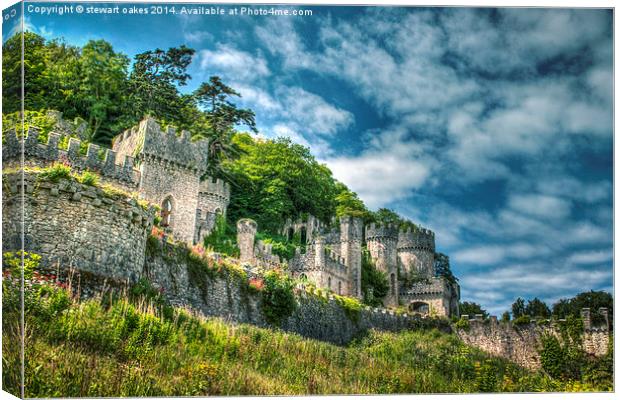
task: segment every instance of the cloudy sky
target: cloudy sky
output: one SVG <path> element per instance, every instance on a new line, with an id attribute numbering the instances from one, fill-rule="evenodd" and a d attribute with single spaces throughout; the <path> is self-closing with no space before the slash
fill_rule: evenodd
<path id="1" fill-rule="evenodd" d="M 197 50 L 190 70 L 193 80 L 183 91 L 190 91 L 216 73 L 243 95 L 242 105 L 255 109 L 261 134 L 267 137 L 288 136 L 312 149 L 313 154 L 333 170 L 335 177 L 354 189 L 371 208 L 388 207 L 436 232 L 437 249 L 448 254 L 462 287 L 462 300 L 477 301 L 494 314 L 507 310 L 516 297 L 538 297 L 550 303 L 590 289 L 612 291 L 612 192 L 613 132 L 612 15 L 609 10 L 525 9 L 304 7 L 312 16 L 179 15 L 180 5 L 176 4 L 176 15 L 41 15 L 26 12 L 26 27 L 49 38 L 64 37 L 68 43 L 81 45 L 90 39 L 104 39 L 129 56 L 157 47 L 164 48 L 185 44 Z M 3 28 L 5 35 L 12 29 L 8 23 Z"/>

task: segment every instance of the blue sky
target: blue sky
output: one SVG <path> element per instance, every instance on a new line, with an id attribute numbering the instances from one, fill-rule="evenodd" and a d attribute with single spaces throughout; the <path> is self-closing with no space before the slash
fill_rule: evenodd
<path id="1" fill-rule="evenodd" d="M 479 302 L 492 313 L 502 313 L 519 296 L 529 299 L 537 296 L 549 303 L 591 289 L 612 291 L 613 278 L 612 171 L 613 70 L 612 15 L 609 10 L 527 9 L 303 7 L 312 10 L 312 17 L 273 16 L 101 15 L 70 14 L 45 16 L 25 12 L 26 27 L 48 38 L 64 37 L 68 43 L 80 45 L 91 39 L 104 39 L 129 56 L 147 50 L 185 44 L 197 50 L 190 71 L 192 82 L 182 91 L 190 91 L 216 73 L 243 95 L 241 105 L 255 109 L 261 136 L 288 136 L 305 145 L 372 208 L 388 207 L 436 232 L 437 249 L 450 255 L 453 270 L 460 279 L 463 300 Z M 11 23 L 3 24 L 4 38 L 12 29 Z"/>

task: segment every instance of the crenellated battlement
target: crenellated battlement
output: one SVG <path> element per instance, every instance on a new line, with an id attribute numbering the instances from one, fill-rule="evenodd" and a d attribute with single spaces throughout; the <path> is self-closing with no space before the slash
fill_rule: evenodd
<path id="1" fill-rule="evenodd" d="M 201 175 L 206 173 L 208 152 L 208 141 L 204 139 L 196 142 L 191 142 L 191 134 L 187 131 L 183 131 L 178 136 L 175 128 L 170 126 L 164 132 L 154 119 L 147 117 L 138 126 L 127 130 L 114 138 L 113 143 L 113 149 L 124 154 L 131 154 L 140 160 L 147 160 L 152 159 L 171 163 L 195 171 Z"/>
<path id="2" fill-rule="evenodd" d="M 398 249 L 414 249 L 427 250 L 433 252 L 435 251 L 435 234 L 430 230 L 422 228 L 417 229 L 407 228 L 409 229 L 399 231 L 398 238 Z"/>
<path id="3" fill-rule="evenodd" d="M 394 224 L 389 224 L 385 225 L 372 223 L 366 227 L 366 234 L 365 236 L 367 241 L 374 240 L 372 241 L 393 240 L 398 240 L 398 236 L 399 234 L 398 230 L 398 226 Z"/>
<path id="4" fill-rule="evenodd" d="M 40 132 L 36 127 L 30 127 L 25 137 L 20 139 L 14 129 L 5 133 L 5 143 L 3 151 L 3 161 L 18 161 L 23 146 L 26 165 L 34 163 L 38 165 L 46 165 L 55 162 L 61 162 L 70 165 L 74 170 L 81 171 L 88 170 L 98 173 L 109 180 L 116 181 L 125 187 L 136 188 L 140 179 L 140 172 L 134 168 L 134 157 L 129 156 L 119 157 L 116 151 L 104 148 L 92 143 L 87 143 L 86 154 L 82 153 L 83 143 L 79 139 L 69 138 L 67 147 L 62 149 L 61 142 L 63 136 L 55 132 L 49 133 L 45 144 L 39 142 Z"/>
<path id="5" fill-rule="evenodd" d="M 218 197 L 227 202 L 230 201 L 230 185 L 226 182 L 220 179 L 214 179 L 210 177 L 206 177 L 208 178 L 200 182 L 199 193 L 201 194 L 212 195 Z"/>

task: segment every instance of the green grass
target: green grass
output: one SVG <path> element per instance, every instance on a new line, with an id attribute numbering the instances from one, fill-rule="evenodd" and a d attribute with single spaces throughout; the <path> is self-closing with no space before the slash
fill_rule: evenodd
<path id="1" fill-rule="evenodd" d="M 556 381 L 539 373 L 528 372 L 502 359 L 491 357 L 460 342 L 456 336 L 433 330 L 406 331 L 398 334 L 372 331 L 345 347 L 303 338 L 297 335 L 246 325 L 232 325 L 217 319 L 199 318 L 180 308 L 162 318 L 157 306 L 132 296 L 110 301 L 108 297 L 80 302 L 70 298 L 67 290 L 48 283 L 34 284 L 26 294 L 26 397 L 67 397 L 232 395 L 396 393 L 450 393 L 492 391 L 538 391 L 591 390 L 597 389 L 589 384 Z M 3 371 L 14 371 L 19 364 L 19 355 L 10 344 L 15 342 L 11 335 L 19 318 L 13 303 L 18 301 L 19 294 L 6 278 L 3 285 L 3 343 L 7 344 L 4 350 Z M 3 382 L 6 388 L 15 393 L 16 377 L 5 372 Z"/>

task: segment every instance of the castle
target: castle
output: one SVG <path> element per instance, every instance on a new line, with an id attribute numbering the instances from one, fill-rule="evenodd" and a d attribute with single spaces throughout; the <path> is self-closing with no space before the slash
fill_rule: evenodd
<path id="1" fill-rule="evenodd" d="M 207 140 L 192 142 L 189 132 L 183 131 L 179 136 L 173 128 L 163 131 L 153 119 L 146 118 L 137 126 L 115 137 L 111 151 L 90 143 L 83 155 L 81 140 L 71 137 L 65 150 L 60 145 L 67 133 L 53 131 L 47 135 L 47 143 L 40 143 L 39 132 L 31 127 L 25 138 L 20 140 L 14 131 L 6 133 L 3 159 L 7 164 L 15 163 L 23 150 L 27 166 L 45 166 L 59 161 L 69 164 L 76 171 L 93 171 L 98 173 L 102 182 L 135 194 L 137 198 L 158 206 L 157 216 L 161 225 L 177 240 L 192 244 L 201 243 L 214 227 L 217 215 L 226 215 L 231 193 L 228 183 L 206 177 L 209 145 Z M 435 274 L 435 236 L 430 230 L 419 228 L 403 230 L 391 225 L 364 225 L 359 218 L 345 217 L 325 223 L 312 216 L 303 219 L 283 221 L 281 233 L 289 238 L 298 237 L 302 244 L 291 260 L 282 260 L 271 252 L 271 245 L 255 240 L 258 227 L 254 221 L 245 218 L 237 223 L 237 240 L 240 251 L 240 262 L 248 266 L 268 268 L 281 267 L 291 275 L 341 295 L 362 298 L 361 280 L 364 244 L 377 268 L 387 276 L 389 288 L 383 304 L 392 307 L 403 305 L 412 313 L 450 316 L 458 314 L 459 288 L 457 283 Z M 79 264 L 80 268 L 117 277 L 129 277 L 131 281 L 141 274 L 144 263 L 144 248 L 156 211 L 141 209 L 137 202 L 113 204 L 103 191 L 83 186 L 44 185 L 46 205 L 42 207 L 40 200 L 27 201 L 24 206 L 26 226 L 21 227 L 17 221 L 19 209 L 5 206 L 18 203 L 18 196 L 5 196 L 3 227 L 6 236 L 3 249 L 18 248 L 17 243 L 23 230 L 27 248 L 40 253 L 45 260 L 61 260 Z M 17 194 L 22 184 L 25 193 L 31 193 L 38 184 L 26 175 L 23 181 L 15 179 L 10 182 L 8 193 Z M 59 216 L 49 219 L 50 211 L 57 211 Z M 83 217 L 86 207 L 90 220 Z M 57 234 L 51 238 L 41 232 Z"/>

